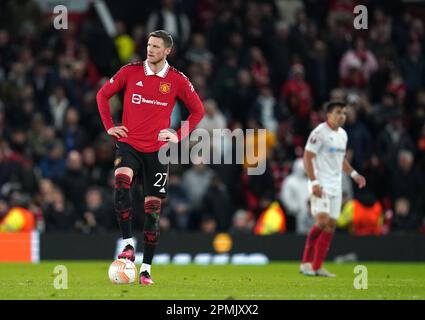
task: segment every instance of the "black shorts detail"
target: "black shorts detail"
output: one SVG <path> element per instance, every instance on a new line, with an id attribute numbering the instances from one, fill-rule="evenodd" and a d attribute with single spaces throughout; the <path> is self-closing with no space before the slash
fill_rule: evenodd
<path id="1" fill-rule="evenodd" d="M 135 149 L 127 143 L 117 142 L 116 145 L 116 154 L 114 163 L 115 169 L 123 167 L 128 167 L 132 169 L 135 176 L 139 177 L 142 185 L 144 196 L 155 196 L 161 198 L 165 198 L 167 194 L 168 174 L 168 164 L 161 164 L 158 158 L 158 152 L 144 153 Z"/>

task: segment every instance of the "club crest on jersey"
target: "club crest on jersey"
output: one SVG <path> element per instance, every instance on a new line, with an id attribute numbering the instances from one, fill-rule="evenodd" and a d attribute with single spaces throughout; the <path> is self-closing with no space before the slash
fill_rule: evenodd
<path id="1" fill-rule="evenodd" d="M 115 159 L 114 164 L 116 168 L 121 162 L 122 160 L 122 157 L 119 157 Z"/>
<path id="2" fill-rule="evenodd" d="M 160 85 L 159 90 L 162 94 L 166 94 L 170 92 L 171 88 L 171 84 L 169 83 L 161 82 Z"/>

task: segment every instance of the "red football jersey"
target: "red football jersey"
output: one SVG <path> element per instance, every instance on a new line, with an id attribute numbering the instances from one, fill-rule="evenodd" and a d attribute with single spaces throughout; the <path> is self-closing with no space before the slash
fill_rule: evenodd
<path id="1" fill-rule="evenodd" d="M 167 142 L 158 141 L 158 135 L 161 130 L 169 128 L 170 124 L 170 117 L 174 106 L 177 99 L 181 100 L 189 110 L 190 114 L 187 120 L 189 124 L 189 133 L 193 130 L 202 118 L 205 112 L 201 100 L 186 76 L 166 63 L 163 69 L 155 75 L 148 65 L 146 61 L 126 64 L 100 89 L 96 97 L 102 121 L 106 130 L 115 126 L 112 119 L 108 102 L 110 98 L 124 88 L 124 98 L 122 120 L 122 125 L 128 128 L 128 137 L 119 138 L 118 141 L 127 143 L 142 152 L 156 152 Z M 179 141 L 184 138 L 180 128 L 177 132 Z"/>

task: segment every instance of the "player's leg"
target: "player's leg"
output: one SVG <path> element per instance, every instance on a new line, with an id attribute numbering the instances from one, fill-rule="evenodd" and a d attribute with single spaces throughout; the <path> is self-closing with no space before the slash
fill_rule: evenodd
<path id="1" fill-rule="evenodd" d="M 336 221 L 340 213 L 341 204 L 342 198 L 337 196 L 329 196 L 329 216 L 325 228 L 317 240 L 316 249 L 317 254 L 315 256 L 313 260 L 313 269 L 318 276 L 331 277 L 335 277 L 335 275 L 329 272 L 325 269 L 322 266 L 326 258 L 330 245 L 332 239 L 335 231 L 336 225 Z"/>
<path id="2" fill-rule="evenodd" d="M 130 190 L 134 175 L 134 173 L 138 167 L 137 161 L 133 154 L 130 146 L 120 143 L 117 149 L 117 153 L 115 161 L 115 189 L 114 204 L 120 228 L 124 242 L 124 248 L 121 254 L 119 254 L 118 258 L 127 258 L 134 262 L 135 258 L 134 242 L 132 237 L 131 222 L 131 207 Z"/>
<path id="3" fill-rule="evenodd" d="M 153 284 L 151 277 L 151 266 L 155 251 L 158 244 L 160 232 L 160 223 L 161 201 L 167 195 L 168 165 L 160 164 L 158 157 L 158 153 L 143 153 L 143 165 L 142 170 L 143 180 L 143 187 L 145 194 L 145 198 L 144 209 L 145 213 L 144 234 L 144 250 L 143 261 L 139 280 L 140 284 L 148 285 Z"/>
<path id="4" fill-rule="evenodd" d="M 140 278 L 140 283 L 147 285 L 153 284 L 151 277 L 151 268 L 152 262 L 156 248 L 158 243 L 160 231 L 160 222 L 161 200 L 160 198 L 153 196 L 146 196 L 144 206 L 145 215 L 144 230 L 143 229 L 144 237 L 144 250 L 143 261 L 141 269 Z"/>
<path id="5" fill-rule="evenodd" d="M 315 253 L 316 244 L 319 237 L 322 232 L 325 228 L 327 223 L 328 217 L 328 213 L 318 213 L 314 216 L 315 220 L 315 223 L 310 230 L 307 236 L 305 244 L 302 263 L 300 267 L 300 273 L 312 273 L 314 267 L 312 266 Z"/>
<path id="6" fill-rule="evenodd" d="M 315 223 L 310 230 L 308 234 L 306 239 L 302 261 L 300 268 L 300 273 L 312 273 L 312 264 L 314 256 L 317 240 L 324 229 L 327 223 L 329 206 L 327 197 L 323 196 L 323 199 L 311 195 L 310 203 L 311 207 L 311 212 L 315 220 Z"/>
<path id="7" fill-rule="evenodd" d="M 327 253 L 329 249 L 331 241 L 332 240 L 336 224 L 336 220 L 328 216 L 327 222 L 325 228 L 321 233 L 317 240 L 312 266 L 313 270 L 318 276 L 331 277 L 335 277 L 335 275 L 330 273 L 322 267 L 324 261 L 325 261 Z"/>

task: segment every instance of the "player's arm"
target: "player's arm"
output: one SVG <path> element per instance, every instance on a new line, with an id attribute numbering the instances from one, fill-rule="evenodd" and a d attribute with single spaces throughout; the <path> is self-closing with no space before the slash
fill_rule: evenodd
<path id="1" fill-rule="evenodd" d="M 320 197 L 322 196 L 322 188 L 316 176 L 314 171 L 313 160 L 318 153 L 321 149 L 323 143 L 323 139 L 319 131 L 313 130 L 308 138 L 305 148 L 303 160 L 304 160 L 304 166 L 308 177 L 311 182 L 312 187 L 312 191 L 315 196 Z"/>
<path id="2" fill-rule="evenodd" d="M 179 84 L 179 88 L 177 98 L 181 100 L 189 111 L 190 113 L 189 117 L 186 120 L 183 127 L 178 129 L 175 135 L 170 129 L 164 129 L 159 132 L 158 139 L 159 141 L 163 141 L 175 143 L 179 142 L 183 139 L 194 129 L 204 116 L 205 112 L 203 105 L 200 99 L 189 80 L 188 80 L 183 74 Z"/>
<path id="3" fill-rule="evenodd" d="M 204 107 L 200 99 L 193 86 L 187 78 L 184 75 L 181 80 L 179 94 L 178 92 L 178 97 L 184 104 L 188 110 L 190 114 L 186 120 L 186 128 L 180 128 L 177 132 L 177 136 L 179 141 L 185 138 L 189 133 L 193 131 L 198 124 L 202 119 L 205 113 Z"/>
<path id="4" fill-rule="evenodd" d="M 316 155 L 314 152 L 305 149 L 303 158 L 304 162 L 304 165 L 307 176 L 311 182 L 312 184 L 312 191 L 315 196 L 320 197 L 322 196 L 322 189 L 314 173 L 313 160 Z"/>
<path id="5" fill-rule="evenodd" d="M 96 97 L 98 108 L 104 127 L 108 134 L 117 137 L 115 138 L 127 137 L 128 129 L 124 126 L 116 126 L 113 122 L 112 117 L 110 112 L 110 108 L 109 101 L 112 96 L 116 94 L 125 86 L 126 80 L 126 68 L 121 68 L 109 81 L 104 84 L 97 94 Z"/>
<path id="6" fill-rule="evenodd" d="M 350 164 L 346 158 L 344 158 L 343 165 L 343 171 L 353 179 L 357 184 L 359 188 L 361 188 L 365 187 L 366 183 L 366 179 L 355 170 L 353 168 Z"/>

